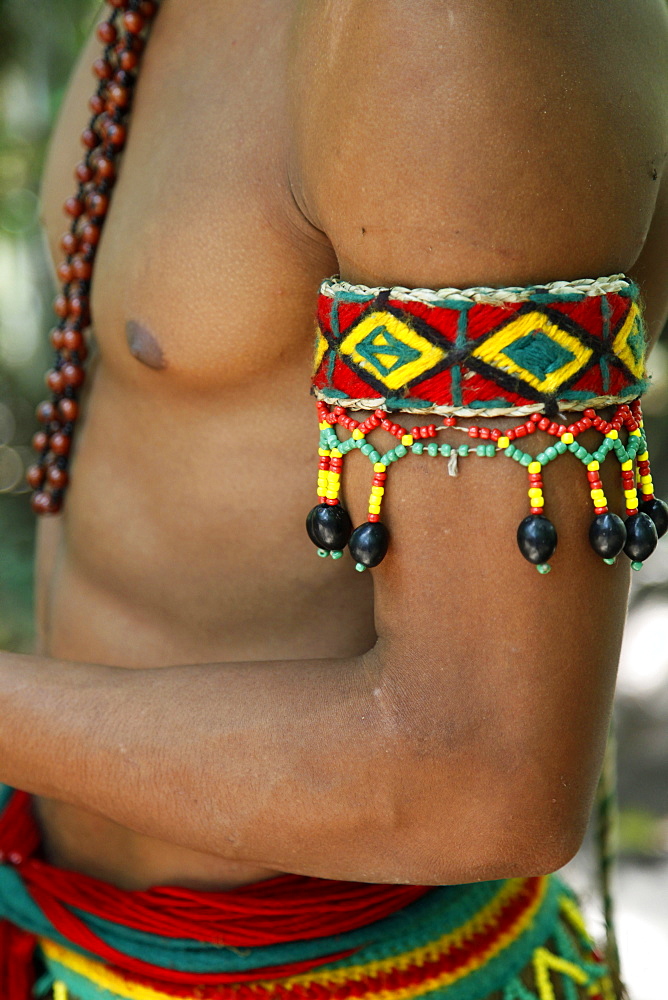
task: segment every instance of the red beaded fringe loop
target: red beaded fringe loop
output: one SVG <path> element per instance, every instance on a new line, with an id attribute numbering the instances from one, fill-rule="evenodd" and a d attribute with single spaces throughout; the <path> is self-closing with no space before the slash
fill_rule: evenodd
<path id="1" fill-rule="evenodd" d="M 58 323 L 49 335 L 56 353 L 53 365 L 45 377 L 52 396 L 37 406 L 37 418 L 43 426 L 33 437 L 33 446 L 40 457 L 27 471 L 27 482 L 33 488 L 32 507 L 37 514 L 53 514 L 60 511 L 69 478 L 68 471 L 74 431 L 79 411 L 79 393 L 84 381 L 87 351 L 85 332 L 90 323 L 90 291 L 95 258 L 118 170 L 118 165 L 126 140 L 134 90 L 148 27 L 159 9 L 156 0 L 110 0 L 112 11 L 108 19 L 98 24 L 97 37 L 105 47 L 92 68 L 99 84 L 89 103 L 93 115 L 80 137 L 86 153 L 75 169 L 78 191 L 63 204 L 71 222 L 60 243 L 65 256 L 56 269 L 62 286 L 53 304 Z"/>

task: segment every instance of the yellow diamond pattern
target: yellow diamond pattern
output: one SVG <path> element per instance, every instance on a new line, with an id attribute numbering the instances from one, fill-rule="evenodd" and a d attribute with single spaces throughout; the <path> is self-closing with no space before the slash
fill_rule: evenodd
<path id="1" fill-rule="evenodd" d="M 613 351 L 624 363 L 635 378 L 642 379 L 645 375 L 645 336 L 640 312 L 636 304 L 632 304 L 626 318 L 613 343 Z M 636 348 L 635 353 L 631 345 L 633 341 Z"/>
<path id="2" fill-rule="evenodd" d="M 317 327 L 316 338 L 313 373 L 316 374 L 319 368 L 325 353 L 329 345 L 327 341 L 318 328 Z"/>
<path id="3" fill-rule="evenodd" d="M 574 336 L 551 320 L 546 314 L 538 311 L 530 311 L 519 316 L 490 337 L 472 351 L 471 356 L 479 359 L 489 365 L 518 377 L 541 393 L 553 393 L 565 382 L 582 369 L 591 358 L 593 351 Z M 504 353 L 504 349 L 508 348 L 518 339 L 539 332 L 544 335 L 574 356 L 573 360 L 568 361 L 555 370 L 550 372 L 541 378 Z"/>
<path id="4" fill-rule="evenodd" d="M 349 332 L 340 345 L 340 353 L 392 391 L 399 390 L 434 367 L 446 357 L 447 352 L 418 333 L 391 312 L 376 311 L 369 314 Z M 404 347 L 407 360 L 402 361 L 401 355 L 391 348 L 396 341 Z M 363 342 L 367 348 L 363 353 L 359 352 Z M 383 346 L 388 346 L 388 352 L 383 354 Z M 373 363 L 374 355 L 379 366 Z"/>

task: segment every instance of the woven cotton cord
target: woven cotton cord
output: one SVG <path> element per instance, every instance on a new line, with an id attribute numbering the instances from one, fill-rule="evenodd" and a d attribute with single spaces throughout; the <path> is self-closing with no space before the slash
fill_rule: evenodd
<path id="1" fill-rule="evenodd" d="M 589 542 L 596 553 L 607 563 L 612 565 L 623 551 L 637 571 L 656 546 L 659 536 L 668 531 L 668 505 L 655 497 L 639 399 L 630 405 L 620 404 L 609 422 L 589 407 L 573 424 L 558 423 L 538 413 L 507 431 L 483 426 L 458 427 L 456 416 L 444 417 L 441 429 L 434 424 L 408 429 L 383 410 L 378 410 L 362 421 L 355 420 L 341 405 L 329 409 L 323 402 L 317 402 L 320 432 L 319 462 L 317 490 L 319 502 L 307 515 L 307 530 L 320 555 L 340 559 L 347 544 L 359 571 L 379 565 L 388 550 L 389 532 L 380 517 L 390 466 L 410 453 L 447 458 L 449 474 L 457 475 L 457 461 L 472 454 L 484 459 L 503 454 L 527 470 L 529 511 L 518 527 L 517 539 L 521 554 L 543 574 L 550 571 L 550 560 L 557 546 L 557 529 L 545 515 L 543 468 L 569 451 L 585 467 L 594 516 L 589 528 Z M 345 455 L 358 448 L 374 466 L 366 523 L 354 528 L 339 496 Z M 601 465 L 612 452 L 619 462 L 625 502 L 626 521 L 609 509 L 601 478 Z M 534 455 L 519 446 L 520 439 L 530 437 L 537 431 L 543 431 L 555 441 Z M 463 445 L 439 444 L 435 439 L 439 430 L 462 430 L 476 443 Z M 395 444 L 382 454 L 367 438 L 368 433 L 380 428 L 395 438 Z M 590 453 L 577 438 L 591 429 L 603 436 L 598 448 Z M 342 441 L 336 428 L 350 431 L 350 436 Z M 619 436 L 623 429 L 629 433 L 626 443 Z"/>

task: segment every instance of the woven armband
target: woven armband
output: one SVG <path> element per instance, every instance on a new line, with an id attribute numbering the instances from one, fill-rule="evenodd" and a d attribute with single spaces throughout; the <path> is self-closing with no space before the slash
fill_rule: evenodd
<path id="1" fill-rule="evenodd" d="M 591 547 L 610 565 L 624 551 L 638 570 L 668 528 L 668 506 L 654 495 L 639 398 L 648 386 L 645 364 L 646 336 L 637 287 L 622 274 L 610 277 L 527 287 L 452 289 L 369 288 L 329 278 L 320 287 L 313 380 L 320 425 L 318 504 L 307 516 L 307 530 L 320 555 L 340 558 L 347 544 L 359 570 L 378 565 L 386 553 L 390 536 L 380 516 L 390 466 L 410 452 L 447 460 L 449 472 L 456 476 L 458 461 L 470 455 L 492 458 L 502 453 L 527 469 L 529 512 L 518 526 L 517 539 L 521 554 L 545 574 L 557 543 L 557 529 L 544 513 L 542 467 L 569 450 L 585 467 L 595 516 L 588 529 Z M 338 497 L 345 454 L 357 447 L 374 466 L 367 521 L 354 529 Z M 620 462 L 627 519 L 609 510 L 600 477 L 600 465 L 611 451 Z M 507 432 L 487 426 L 458 426 L 458 418 L 516 416 L 519 423 Z M 395 421 L 397 412 L 436 415 L 430 425 L 410 428 Z M 379 427 L 394 439 L 383 454 L 367 441 L 366 434 Z M 593 427 L 602 437 L 597 449 L 591 453 L 578 442 L 579 435 Z M 541 452 L 524 441 L 538 429 L 550 435 L 554 441 Z M 604 419 L 595 408 L 614 405 L 612 418 Z M 466 444 L 452 443 L 455 430 L 467 435 Z M 354 418 L 350 411 L 370 411 L 364 420 Z"/>

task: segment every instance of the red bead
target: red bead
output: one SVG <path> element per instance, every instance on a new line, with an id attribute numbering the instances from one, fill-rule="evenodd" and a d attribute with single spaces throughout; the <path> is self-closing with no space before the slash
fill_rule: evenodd
<path id="1" fill-rule="evenodd" d="M 116 108 L 125 108 L 129 102 L 129 93 L 126 87 L 114 82 L 109 85 L 108 92 L 108 106 L 110 106 L 112 110 Z"/>
<path id="2" fill-rule="evenodd" d="M 549 426 L 546 432 L 552 436 L 558 435 L 560 430 L 559 425 L 553 422 Z"/>
<path id="3" fill-rule="evenodd" d="M 49 442 L 51 451 L 57 455 L 64 456 L 69 453 L 71 441 L 70 437 L 61 431 L 56 431 L 51 437 Z"/>
<path id="4" fill-rule="evenodd" d="M 89 99 L 89 107 L 93 114 L 97 115 L 101 114 L 105 106 L 103 98 L 100 95 L 96 94 Z"/>
<path id="5" fill-rule="evenodd" d="M 94 130 L 90 128 L 85 128 L 81 134 L 81 141 L 84 146 L 89 149 L 93 149 L 100 144 L 100 138 Z M 91 174 L 84 180 L 90 180 L 92 175 L 92 171 Z M 78 173 L 77 175 L 78 179 L 83 180 L 82 178 L 78 177 Z"/>
<path id="6" fill-rule="evenodd" d="M 137 66 L 139 59 L 138 53 L 132 50 L 124 49 L 119 55 L 119 63 L 122 69 L 126 71 L 131 71 Z"/>
<path id="7" fill-rule="evenodd" d="M 99 242 L 101 230 L 99 225 L 93 221 L 88 221 L 83 227 L 81 234 L 83 242 L 89 245 L 94 246 Z"/>
<path id="8" fill-rule="evenodd" d="M 450 417 L 445 417 L 443 421 L 444 425 L 448 427 L 452 427 L 456 426 L 457 422 L 457 418 L 453 416 L 448 416 Z"/>
<path id="9" fill-rule="evenodd" d="M 112 146 L 119 148 L 123 146 L 126 140 L 127 133 L 126 128 L 122 125 L 114 122 L 110 122 L 106 130 L 107 139 Z"/>
<path id="10" fill-rule="evenodd" d="M 56 270 L 59 281 L 64 284 L 69 284 L 72 279 L 72 269 L 70 264 L 66 261 L 61 261 L 58 265 Z"/>
<path id="11" fill-rule="evenodd" d="M 558 425 L 557 432 L 556 432 L 558 436 L 562 435 L 567 431 L 567 427 L 564 425 Z"/>
<path id="12" fill-rule="evenodd" d="M 530 509 L 530 513 L 533 514 L 543 514 L 544 512 L 544 508 L 542 507 L 531 507 Z"/>
<path id="13" fill-rule="evenodd" d="M 55 489 L 63 489 L 67 486 L 69 479 L 67 471 L 58 467 L 57 465 L 49 465 L 47 472 L 47 479 L 51 487 Z"/>
<path id="14" fill-rule="evenodd" d="M 112 68 L 108 61 L 102 58 L 99 58 L 94 61 L 92 68 L 95 75 L 102 80 L 107 80 L 111 78 L 112 74 Z"/>
<path id="15" fill-rule="evenodd" d="M 477 438 L 479 433 L 478 427 L 474 425 L 469 427 L 467 433 L 470 438 Z"/>
<path id="16" fill-rule="evenodd" d="M 64 422 L 72 422 L 76 420 L 78 415 L 79 410 L 77 402 L 74 399 L 64 398 L 59 401 L 57 408 L 59 416 L 61 417 Z"/>
<path id="17" fill-rule="evenodd" d="M 502 433 L 498 428 L 496 428 L 491 431 L 491 438 L 494 442 L 498 441 L 499 437 L 503 434 Z"/>
<path id="18" fill-rule="evenodd" d="M 48 437 L 45 431 L 37 431 L 32 438 L 32 446 L 35 451 L 39 452 L 43 452 L 46 448 L 48 444 Z"/>
<path id="19" fill-rule="evenodd" d="M 105 215 L 108 210 L 109 204 L 109 199 L 107 195 L 94 191 L 87 196 L 87 205 L 89 213 L 94 217 L 101 217 Z"/>
<path id="20" fill-rule="evenodd" d="M 139 13 L 132 11 L 127 11 L 123 16 L 123 23 L 127 31 L 133 34 L 139 34 L 144 27 L 145 21 Z"/>
<path id="21" fill-rule="evenodd" d="M 61 293 L 54 300 L 53 305 L 54 313 L 61 318 L 65 318 L 68 313 L 68 302 L 66 296 Z"/>
<path id="22" fill-rule="evenodd" d="M 56 417 L 56 412 L 52 403 L 48 401 L 43 401 L 38 404 L 36 411 L 36 417 L 39 422 L 45 424 L 51 423 Z"/>
<path id="23" fill-rule="evenodd" d="M 153 0 L 142 0 L 140 7 L 140 10 L 143 17 L 149 20 L 154 17 L 157 11 L 157 3 Z"/>
<path id="24" fill-rule="evenodd" d="M 112 180 L 115 176 L 115 166 L 112 160 L 105 157 L 100 157 L 95 164 L 96 174 L 98 178 L 108 181 Z"/>
<path id="25" fill-rule="evenodd" d="M 429 424 L 426 429 L 428 437 L 435 437 L 437 433 L 437 429 L 435 424 Z"/>
<path id="26" fill-rule="evenodd" d="M 486 427 L 481 427 L 479 431 L 479 437 L 484 440 L 489 440 L 490 436 L 490 429 Z"/>
<path id="27" fill-rule="evenodd" d="M 373 523 L 375 523 L 379 521 L 380 517 L 378 514 L 374 514 L 370 513 L 367 517 L 368 522 Z"/>
<path id="28" fill-rule="evenodd" d="M 65 382 L 66 386 L 77 387 L 83 383 L 85 375 L 84 370 L 79 366 L 71 362 L 66 362 L 61 369 Z"/>
<path id="29" fill-rule="evenodd" d="M 82 257 L 77 255 L 73 258 L 71 266 L 72 272 L 75 278 L 79 280 L 89 280 L 92 274 L 92 267 L 91 262 L 86 260 Z"/>
<path id="30" fill-rule="evenodd" d="M 515 429 L 510 429 L 506 432 L 505 436 L 511 441 L 515 440 L 516 434 Z"/>
<path id="31" fill-rule="evenodd" d="M 539 429 L 544 431 L 548 429 L 550 425 L 549 418 L 543 417 L 539 420 L 538 425 Z"/>
<path id="32" fill-rule="evenodd" d="M 59 394 L 63 391 L 65 384 L 64 379 L 61 372 L 54 369 L 51 369 L 46 375 L 45 380 L 48 387 L 54 394 Z"/>
<path id="33" fill-rule="evenodd" d="M 79 317 L 81 322 L 85 325 L 87 324 L 89 316 L 89 306 L 87 297 L 78 294 L 74 294 L 69 299 L 69 309 L 71 315 Z"/>
<path id="34" fill-rule="evenodd" d="M 96 34 L 99 41 L 106 45 L 110 45 L 116 42 L 117 36 L 117 31 L 114 25 L 106 21 L 104 21 L 97 25 Z"/>
<path id="35" fill-rule="evenodd" d="M 41 491 L 36 491 L 31 498 L 31 506 L 33 511 L 37 514 L 45 514 L 51 512 L 51 498 L 48 493 Z"/>
<path id="36" fill-rule="evenodd" d="M 537 423 L 529 421 L 523 425 L 526 431 L 527 435 L 535 433 L 537 429 Z"/>
<path id="37" fill-rule="evenodd" d="M 45 474 L 43 467 L 36 464 L 31 464 L 26 471 L 26 480 L 28 484 L 32 489 L 37 490 L 43 485 Z"/>
<path id="38" fill-rule="evenodd" d="M 49 339 L 51 344 L 55 350 L 60 351 L 63 346 L 63 331 L 56 327 L 50 331 Z"/>
<path id="39" fill-rule="evenodd" d="M 595 507 L 594 510 L 596 514 L 608 513 L 608 508 L 609 507 L 605 506 L 603 507 Z"/>
<path id="40" fill-rule="evenodd" d="M 74 196 L 67 199 L 64 204 L 64 209 L 66 213 L 74 218 L 78 218 L 83 214 L 84 208 L 82 201 L 78 197 Z"/>
<path id="41" fill-rule="evenodd" d="M 67 254 L 73 254 L 78 249 L 79 243 L 79 237 L 74 233 L 68 231 L 63 234 L 60 241 L 61 249 Z"/>
<path id="42" fill-rule="evenodd" d="M 533 413 L 529 418 L 531 422 L 535 423 L 539 423 L 543 416 L 539 413 Z"/>
<path id="43" fill-rule="evenodd" d="M 515 429 L 515 437 L 520 438 L 526 436 L 527 432 L 525 426 L 520 426 Z"/>

